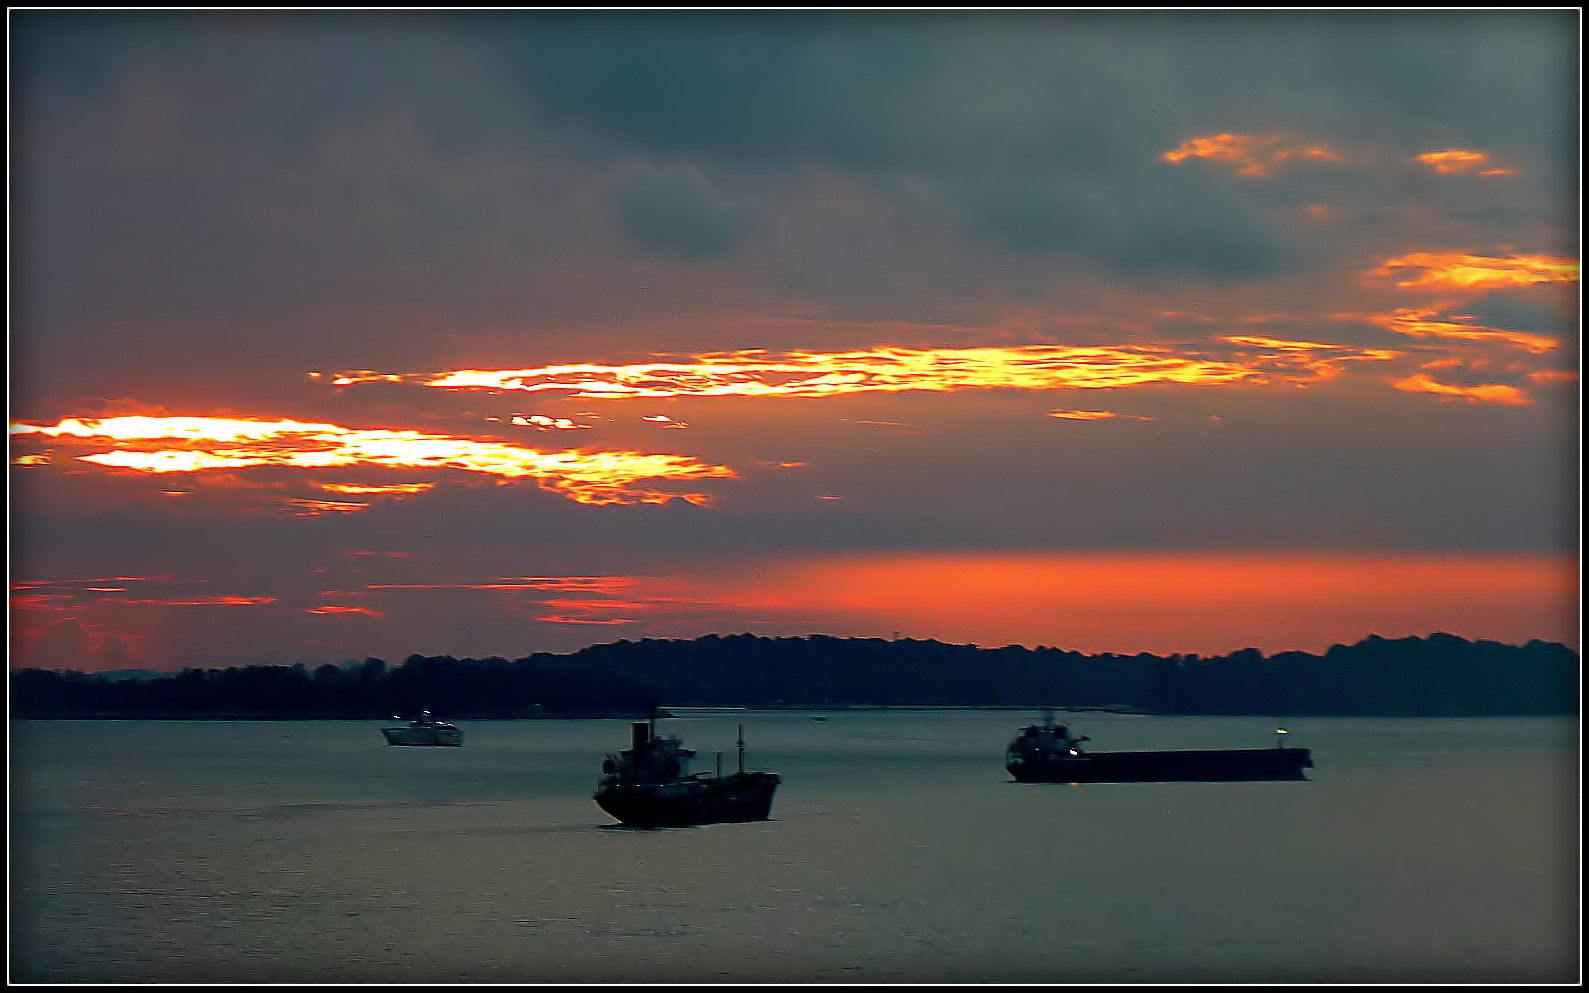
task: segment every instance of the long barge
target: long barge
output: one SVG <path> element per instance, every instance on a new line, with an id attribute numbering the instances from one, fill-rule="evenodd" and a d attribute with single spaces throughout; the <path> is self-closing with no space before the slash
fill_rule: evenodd
<path id="1" fill-rule="evenodd" d="M 1006 770 L 1020 783 L 1189 782 L 1306 780 L 1305 769 L 1313 767 L 1311 749 L 1284 746 L 1282 736 L 1273 748 L 1107 752 L 1089 752 L 1081 747 L 1087 736 L 1073 736 L 1065 725 L 1056 724 L 1048 714 L 1043 723 L 1022 728 L 1008 746 L 1005 759 Z"/>

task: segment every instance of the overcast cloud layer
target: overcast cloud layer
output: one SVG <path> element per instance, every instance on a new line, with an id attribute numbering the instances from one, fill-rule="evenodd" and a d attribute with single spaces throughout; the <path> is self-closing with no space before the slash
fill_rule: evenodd
<path id="1" fill-rule="evenodd" d="M 1561 12 L 538 13 L 418 14 L 12 12 L 13 665 L 171 668 L 433 654 L 517 656 L 610 640 L 739 631 L 928 637 L 1122 651 L 1282 650 L 1441 630 L 1508 641 L 1576 639 L 1578 14 Z M 1350 591 L 1398 564 L 1435 563 L 1371 603 Z M 1121 562 L 1153 563 L 1130 603 L 1099 600 Z"/>

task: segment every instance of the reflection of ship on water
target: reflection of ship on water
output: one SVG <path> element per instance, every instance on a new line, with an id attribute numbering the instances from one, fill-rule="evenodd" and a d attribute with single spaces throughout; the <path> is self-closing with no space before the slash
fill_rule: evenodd
<path id="1" fill-rule="evenodd" d="M 1043 723 L 1021 728 L 1006 751 L 1006 768 L 1019 783 L 1041 783 L 1305 780 L 1304 768 L 1313 766 L 1310 749 L 1284 747 L 1284 730 L 1278 731 L 1275 748 L 1116 752 L 1089 753 L 1081 747 L 1087 736 L 1073 737 L 1066 726 L 1054 723 L 1051 711 L 1046 713 Z"/>
<path id="2" fill-rule="evenodd" d="M 422 710 L 420 715 L 404 726 L 382 728 L 381 732 L 388 745 L 430 746 L 459 746 L 463 744 L 463 731 L 453 724 L 434 720 L 429 710 Z"/>
<path id="3" fill-rule="evenodd" d="M 767 820 L 780 777 L 770 772 L 745 772 L 743 726 L 739 730 L 737 771 L 728 775 L 687 772 L 687 765 L 696 752 L 683 747 L 678 737 L 656 735 L 654 714 L 650 721 L 633 723 L 631 747 L 603 760 L 603 776 L 593 797 L 601 808 L 627 826 L 668 827 Z"/>

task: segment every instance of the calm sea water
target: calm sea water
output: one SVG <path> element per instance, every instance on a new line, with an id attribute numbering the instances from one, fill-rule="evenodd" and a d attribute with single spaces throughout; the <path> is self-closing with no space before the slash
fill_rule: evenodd
<path id="1" fill-rule="evenodd" d="M 466 722 L 467 745 L 452 750 L 384 747 L 373 722 L 11 722 L 11 981 L 16 982 L 590 983 L 1575 982 L 1579 977 L 1578 723 L 1570 719 L 1289 720 L 1289 743 L 1314 749 L 1310 782 L 1200 784 L 1018 785 L 1001 768 L 1008 737 L 1037 715 L 1015 712 L 712 713 L 689 711 L 663 725 L 698 751 L 697 768 L 733 767 L 735 726 L 744 723 L 749 765 L 784 776 L 770 822 L 664 830 L 618 828 L 590 799 L 603 754 L 627 745 L 628 721 Z M 1061 714 L 1097 748 L 1258 747 L 1275 741 L 1268 720 Z"/>

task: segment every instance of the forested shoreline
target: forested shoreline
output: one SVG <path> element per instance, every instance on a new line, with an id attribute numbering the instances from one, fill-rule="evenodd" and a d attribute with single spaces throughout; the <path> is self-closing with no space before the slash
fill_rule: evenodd
<path id="1" fill-rule="evenodd" d="M 622 640 L 563 655 L 538 653 L 518 659 L 413 655 L 396 665 L 375 658 L 309 667 L 303 664 L 107 674 L 41 669 L 13 670 L 10 682 L 10 715 L 30 719 L 383 719 L 425 708 L 451 719 L 514 719 L 634 716 L 662 707 L 828 708 L 886 706 L 1113 709 L 1165 715 L 1398 716 L 1568 715 L 1579 713 L 1580 663 L 1577 653 L 1563 644 L 1535 641 L 1519 646 L 1441 634 L 1388 640 L 1374 635 L 1317 655 L 1293 650 L 1268 656 L 1251 648 L 1220 656 L 1087 654 L 1043 646 L 987 648 L 931 640 L 710 635 L 691 640 Z"/>

